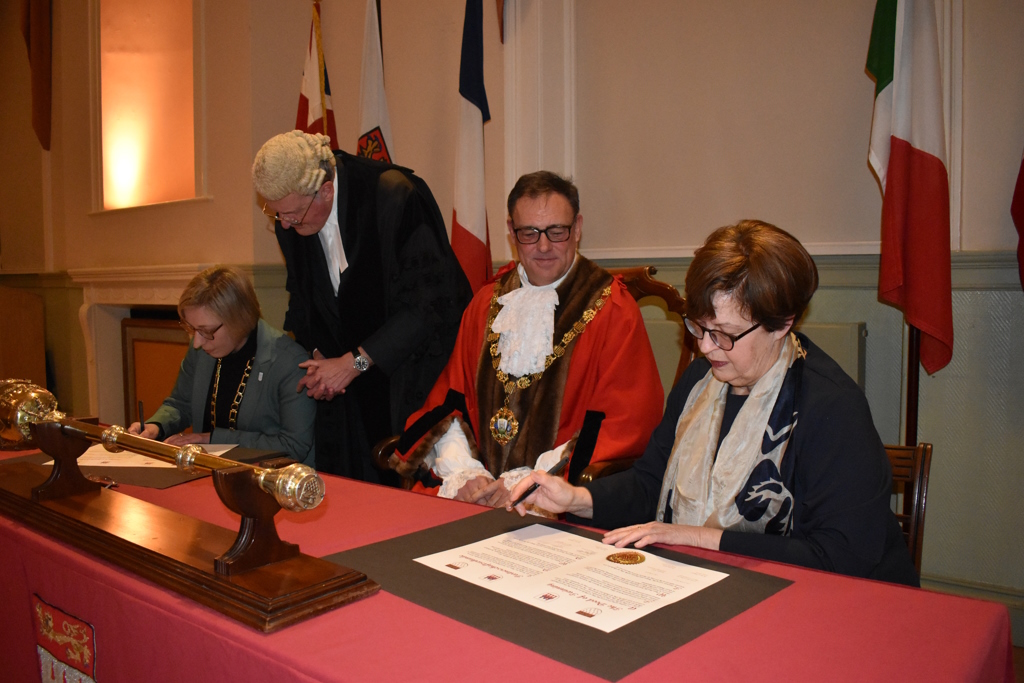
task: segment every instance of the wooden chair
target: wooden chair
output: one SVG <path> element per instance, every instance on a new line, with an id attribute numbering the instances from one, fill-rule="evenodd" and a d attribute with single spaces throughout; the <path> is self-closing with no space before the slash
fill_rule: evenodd
<path id="1" fill-rule="evenodd" d="M 686 332 L 681 320 L 685 315 L 685 300 L 673 286 L 653 278 L 657 271 L 656 266 L 641 266 L 629 268 L 614 268 L 608 269 L 611 274 L 621 277 L 624 285 L 637 303 L 649 297 L 661 300 L 667 310 L 678 315 L 682 342 L 682 349 L 672 384 L 675 385 L 687 367 L 697 355 L 697 341 Z"/>
<path id="2" fill-rule="evenodd" d="M 666 310 L 679 316 L 679 324 L 682 343 L 681 352 L 672 384 L 676 384 L 683 373 L 697 355 L 697 341 L 688 334 L 682 324 L 682 319 L 685 315 L 685 300 L 674 287 L 653 277 L 657 272 L 656 266 L 641 266 L 629 268 L 610 268 L 609 272 L 621 278 L 628 291 L 638 303 L 650 297 L 661 300 Z M 591 464 L 582 471 L 575 484 L 581 485 L 602 477 L 630 468 L 639 457 L 635 456 Z"/>
<path id="3" fill-rule="evenodd" d="M 921 443 L 916 446 L 900 446 L 886 445 L 885 448 L 891 464 L 894 494 L 902 494 L 902 510 L 896 509 L 896 516 L 902 528 L 915 567 L 920 575 L 923 543 L 926 501 L 932 453 L 932 443 Z"/>
<path id="4" fill-rule="evenodd" d="M 393 435 L 382 440 L 375 445 L 371 452 L 371 458 L 374 465 L 377 469 L 384 472 L 396 470 L 399 460 L 398 456 L 395 452 L 397 446 L 400 439 L 400 435 Z M 412 488 L 414 484 L 414 480 L 409 477 L 400 477 L 402 488 L 408 490 Z"/>
<path id="5" fill-rule="evenodd" d="M 653 279 L 658 270 L 653 266 L 640 266 L 640 267 L 609 269 L 610 273 L 620 277 L 633 299 L 639 302 L 647 298 L 654 298 L 662 301 L 666 310 L 677 314 L 680 318 L 680 327 L 683 343 L 682 351 L 677 365 L 673 385 L 696 356 L 696 340 L 690 335 L 686 333 L 681 321 L 685 314 L 683 298 L 676 289 L 667 283 Z M 596 478 L 629 468 L 636 459 L 636 456 L 623 459 L 592 464 L 582 471 L 575 484 L 580 484 L 589 482 Z M 394 436 L 381 441 L 373 448 L 372 459 L 376 467 L 384 471 L 395 469 L 398 459 L 394 452 L 400 437 Z M 414 483 L 411 479 L 403 478 L 403 488 L 411 488 Z"/>

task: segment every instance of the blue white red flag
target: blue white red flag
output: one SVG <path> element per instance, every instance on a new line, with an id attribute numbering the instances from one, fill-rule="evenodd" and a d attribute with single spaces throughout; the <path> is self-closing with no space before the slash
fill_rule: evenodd
<path id="1" fill-rule="evenodd" d="M 320 11 L 319 2 L 313 2 L 312 17 L 308 50 L 303 72 L 297 116 L 295 128 L 304 132 L 325 134 L 330 137 L 332 149 L 339 149 L 338 140 L 331 98 L 331 92 L 323 56 L 320 23 Z"/>
<path id="2" fill-rule="evenodd" d="M 357 142 L 357 154 L 363 156 L 390 163 L 394 160 L 390 122 L 385 91 L 382 58 L 382 49 L 376 0 L 367 0 L 364 28 L 364 36 L 360 96 L 360 104 L 361 114 L 360 127 L 361 134 Z"/>
<path id="3" fill-rule="evenodd" d="M 463 32 L 459 83 L 460 103 L 460 122 L 456 147 L 454 204 L 451 241 L 453 249 L 472 287 L 475 292 L 492 278 L 492 267 L 485 202 L 483 124 L 490 119 L 483 77 L 483 59 L 482 0 L 467 0 Z"/>

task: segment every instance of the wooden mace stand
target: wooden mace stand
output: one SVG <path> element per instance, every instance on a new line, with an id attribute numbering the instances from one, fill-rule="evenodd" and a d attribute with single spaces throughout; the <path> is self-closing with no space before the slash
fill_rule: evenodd
<path id="1" fill-rule="evenodd" d="M 214 486 L 226 506 L 243 517 L 237 536 L 227 529 L 109 490 L 83 476 L 76 459 L 92 444 L 89 440 L 64 433 L 58 422 L 31 425 L 36 444 L 55 460 L 51 472 L 41 485 L 47 468 L 29 463 L 0 464 L 0 511 L 7 516 L 267 633 L 377 592 L 380 586 L 361 573 L 300 552 L 298 546 L 279 539 L 273 518 L 281 508 L 273 496 L 258 487 L 252 468 L 241 466 L 213 471 Z"/>

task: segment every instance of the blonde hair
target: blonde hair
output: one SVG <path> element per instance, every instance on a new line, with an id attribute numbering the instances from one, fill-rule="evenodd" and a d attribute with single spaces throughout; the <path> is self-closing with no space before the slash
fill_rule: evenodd
<path id="1" fill-rule="evenodd" d="M 230 266 L 217 265 L 209 268 L 196 275 L 187 285 L 179 298 L 178 309 L 179 315 L 184 319 L 185 308 L 205 307 L 215 314 L 230 330 L 240 336 L 247 336 L 256 326 L 261 316 L 261 310 L 251 279 L 237 269 Z"/>
<path id="2" fill-rule="evenodd" d="M 292 193 L 309 196 L 314 195 L 326 179 L 333 179 L 333 169 L 336 163 L 328 135 L 311 134 L 296 130 L 287 133 L 276 135 L 265 143 L 256 155 L 252 170 L 253 185 L 257 193 L 268 201 L 277 201 Z"/>

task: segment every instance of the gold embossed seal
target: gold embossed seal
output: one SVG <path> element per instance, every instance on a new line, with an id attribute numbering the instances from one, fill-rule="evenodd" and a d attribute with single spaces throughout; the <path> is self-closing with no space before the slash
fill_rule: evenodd
<path id="1" fill-rule="evenodd" d="M 642 553 L 635 551 L 624 551 L 609 555 L 606 559 L 611 562 L 619 564 L 631 565 L 643 563 L 646 558 Z"/>

